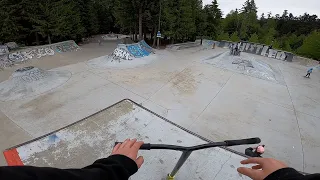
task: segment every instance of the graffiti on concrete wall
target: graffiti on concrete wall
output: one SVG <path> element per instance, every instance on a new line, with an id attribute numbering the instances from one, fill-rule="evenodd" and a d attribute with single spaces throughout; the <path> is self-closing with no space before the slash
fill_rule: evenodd
<path id="1" fill-rule="evenodd" d="M 202 44 L 204 46 L 208 48 L 208 47 L 212 48 L 214 45 L 217 46 L 219 45 L 219 42 L 217 41 L 211 40 L 203 39 Z M 200 39 L 200 41 L 199 44 L 201 41 Z"/>
<path id="2" fill-rule="evenodd" d="M 5 45 L 0 45 L 0 55 L 1 55 L 9 53 L 8 47 Z"/>
<path id="3" fill-rule="evenodd" d="M 20 63 L 28 60 L 34 58 L 34 57 L 39 58 L 46 56 L 50 56 L 54 55 L 54 52 L 52 48 L 50 47 L 46 47 L 44 48 L 34 49 L 26 51 L 22 51 L 11 53 L 8 56 L 9 60 L 10 60 L 15 63 Z"/>
<path id="4" fill-rule="evenodd" d="M 102 36 L 101 36 L 103 40 L 115 40 L 119 38 L 119 35 L 117 34 L 107 34 Z"/>
<path id="5" fill-rule="evenodd" d="M 293 54 L 291 53 L 278 50 L 274 49 L 270 46 L 258 44 L 250 43 L 246 42 L 248 43 L 241 43 L 240 50 L 241 48 L 241 51 L 253 54 L 255 54 L 263 56 L 280 60 L 286 60 L 291 62 L 293 58 Z"/>
<path id="6" fill-rule="evenodd" d="M 44 71 L 37 68 L 31 67 L 24 67 L 26 68 L 19 69 L 15 72 L 20 73 L 23 75 L 19 75 L 17 78 L 24 82 L 31 83 L 31 82 L 40 80 L 44 78 L 48 75 L 48 73 Z"/>
<path id="7" fill-rule="evenodd" d="M 60 53 L 65 52 L 77 51 L 79 48 L 79 46 L 73 41 L 67 41 L 69 42 L 60 43 L 56 45 L 55 46 L 56 51 Z"/>
<path id="8" fill-rule="evenodd" d="M 251 61 L 244 59 L 243 59 L 240 57 L 233 57 L 232 65 L 233 64 L 239 65 L 237 67 L 237 69 L 246 70 L 247 67 L 254 68 L 254 67 Z"/>
<path id="9" fill-rule="evenodd" d="M 294 55 L 292 53 L 274 49 L 270 46 L 265 45 L 261 44 L 252 43 L 248 42 L 241 42 L 240 49 L 240 51 L 248 53 L 255 54 L 263 56 L 280 60 L 292 62 L 293 58 Z M 226 41 L 222 41 L 219 43 L 219 47 L 226 48 L 228 48 L 230 44 L 234 43 L 232 42 Z"/>
<path id="10" fill-rule="evenodd" d="M 112 55 L 113 59 L 112 61 L 115 60 L 119 60 L 120 63 L 120 60 L 132 60 L 133 58 L 129 52 L 122 48 L 119 48 L 119 47 L 115 49 Z"/>
<path id="11" fill-rule="evenodd" d="M 147 51 L 147 52 L 152 53 L 153 53 L 153 51 L 152 47 L 151 47 L 143 40 L 139 42 L 140 47 Z"/>
<path id="12" fill-rule="evenodd" d="M 62 52 L 76 51 L 81 48 L 73 41 L 67 41 L 65 42 L 49 45 L 36 48 L 31 48 L 11 53 L 3 54 L 5 55 L 0 55 L 0 67 L 1 69 L 5 68 L 10 67 L 15 64 L 22 63 L 34 58 L 41 58 L 47 56 L 52 56 L 56 53 L 54 52 L 64 53 Z"/>
<path id="13" fill-rule="evenodd" d="M 135 57 L 138 58 L 146 56 L 149 56 L 150 54 L 150 53 L 142 48 L 141 47 L 139 44 L 134 44 L 132 45 L 127 45 L 127 48 L 130 53 Z"/>
<path id="14" fill-rule="evenodd" d="M 16 42 L 9 42 L 5 44 L 10 50 L 17 49 L 19 47 Z"/>
<path id="15" fill-rule="evenodd" d="M 0 55 L 0 69 L 3 69 L 7 67 L 11 67 L 13 64 L 9 59 L 7 54 L 5 55 Z"/>

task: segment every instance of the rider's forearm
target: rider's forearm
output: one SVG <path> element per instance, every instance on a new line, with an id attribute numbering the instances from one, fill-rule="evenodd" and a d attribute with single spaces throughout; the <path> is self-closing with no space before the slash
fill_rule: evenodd
<path id="1" fill-rule="evenodd" d="M 320 179 L 320 174 L 304 175 L 303 175 L 294 169 L 292 168 L 282 168 L 284 169 L 280 169 L 274 172 L 265 178 L 264 180 L 316 180 Z"/>
<path id="2" fill-rule="evenodd" d="M 48 168 L 32 167 L 28 166 L 12 167 L 0 167 L 0 179 L 25 180 L 79 180 L 89 180 L 87 179 L 96 180 L 127 180 L 132 175 L 137 172 L 138 168 L 136 162 L 127 157 L 120 155 L 115 155 L 107 158 L 98 160 L 91 165 L 86 167 L 82 169 L 64 169 Z"/>

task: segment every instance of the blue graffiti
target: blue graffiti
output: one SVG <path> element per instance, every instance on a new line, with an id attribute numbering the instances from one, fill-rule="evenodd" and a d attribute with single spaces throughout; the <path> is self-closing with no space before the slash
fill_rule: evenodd
<path id="1" fill-rule="evenodd" d="M 214 41 L 210 40 L 208 42 L 207 40 L 207 45 L 212 46 L 214 43 Z"/>
<path id="2" fill-rule="evenodd" d="M 139 43 L 141 47 L 142 48 L 150 53 L 154 52 L 153 51 L 152 47 L 151 47 L 143 40 L 139 42 Z"/>
<path id="3" fill-rule="evenodd" d="M 150 54 L 151 53 L 145 50 L 146 49 L 141 48 L 141 46 L 137 44 L 133 44 L 135 45 L 127 45 L 127 48 L 130 53 L 135 57 L 138 58 L 146 56 L 149 56 Z"/>
<path id="4" fill-rule="evenodd" d="M 49 143 L 56 143 L 54 142 L 58 141 L 59 138 L 58 137 L 56 134 L 53 134 L 48 137 L 49 139 Z"/>

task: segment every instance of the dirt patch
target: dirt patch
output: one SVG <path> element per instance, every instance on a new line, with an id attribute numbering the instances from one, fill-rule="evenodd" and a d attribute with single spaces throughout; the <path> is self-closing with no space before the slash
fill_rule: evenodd
<path id="1" fill-rule="evenodd" d="M 108 124 L 105 124 L 105 123 L 110 121 L 119 119 L 119 117 L 126 115 L 134 110 L 134 107 L 132 103 L 128 101 L 125 101 L 112 107 L 107 110 L 96 115 L 94 117 L 96 123 L 102 126 L 108 126 Z"/>
<path id="2" fill-rule="evenodd" d="M 174 79 L 173 79 L 172 83 L 177 90 L 182 94 L 194 94 L 197 88 L 197 83 L 195 79 L 195 77 L 192 73 L 192 70 L 189 68 L 187 68 Z"/>
<path id="3" fill-rule="evenodd" d="M 65 102 L 56 102 L 54 97 L 58 97 L 54 95 L 57 93 L 55 92 L 50 92 L 52 93 L 45 94 L 34 99 L 26 103 L 21 105 L 19 108 L 26 109 L 30 110 L 34 114 L 40 117 L 53 111 L 63 106 Z"/>

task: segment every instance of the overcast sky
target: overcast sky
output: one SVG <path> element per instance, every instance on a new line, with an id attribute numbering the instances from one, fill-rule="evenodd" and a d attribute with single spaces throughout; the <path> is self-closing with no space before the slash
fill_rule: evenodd
<path id="1" fill-rule="evenodd" d="M 306 12 L 310 14 L 316 14 L 319 18 L 320 16 L 320 0 L 255 0 L 256 4 L 258 8 L 258 16 L 260 17 L 261 14 L 264 13 L 266 14 L 271 11 L 273 16 L 277 14 L 283 15 L 282 14 L 284 10 L 288 10 L 289 12 L 293 13 L 294 16 L 302 15 Z M 217 0 L 219 4 L 220 9 L 223 11 L 224 16 L 230 12 L 232 10 L 241 8 L 242 6 L 246 0 Z M 212 2 L 212 0 L 203 0 L 203 4 L 208 4 Z"/>

